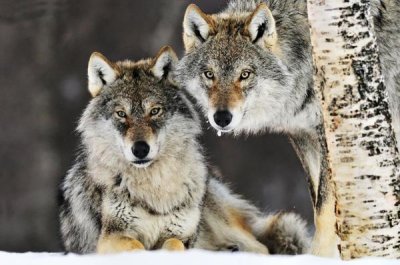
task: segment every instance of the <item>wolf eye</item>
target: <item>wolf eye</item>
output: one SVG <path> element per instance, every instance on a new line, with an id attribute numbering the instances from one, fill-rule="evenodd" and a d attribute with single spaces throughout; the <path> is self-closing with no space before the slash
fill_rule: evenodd
<path id="1" fill-rule="evenodd" d="M 121 118 L 126 118 L 127 116 L 125 112 L 123 111 L 117 111 L 116 114 Z"/>
<path id="2" fill-rule="evenodd" d="M 151 108 L 150 115 L 153 116 L 157 115 L 161 112 L 161 108 L 160 107 L 156 107 L 152 109 Z"/>
<path id="3" fill-rule="evenodd" d="M 213 79 L 214 77 L 214 73 L 211 71 L 208 71 L 204 72 L 205 77 L 208 79 Z"/>
<path id="4" fill-rule="evenodd" d="M 248 79 L 250 76 L 251 72 L 246 70 L 242 72 L 240 78 L 242 80 Z"/>

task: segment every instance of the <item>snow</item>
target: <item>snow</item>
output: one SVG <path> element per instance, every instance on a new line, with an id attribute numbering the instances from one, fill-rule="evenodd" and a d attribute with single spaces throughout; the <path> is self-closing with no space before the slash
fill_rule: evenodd
<path id="1" fill-rule="evenodd" d="M 308 255 L 294 256 L 268 256 L 243 253 L 233 253 L 211 252 L 196 250 L 190 250 L 182 253 L 159 251 L 145 252 L 125 253 L 114 255 L 86 255 L 82 256 L 73 254 L 64 255 L 60 253 L 16 253 L 0 252 L 0 265 L 89 265 L 93 264 L 102 265 L 118 264 L 122 265 L 126 264 L 155 265 L 212 265 L 216 264 L 221 265 L 264 265 L 268 264 L 273 265 L 322 265 L 335 265 L 339 264 L 354 265 L 399 265 L 400 261 L 373 258 L 354 260 L 349 262 L 345 262 L 340 260 L 323 258 Z"/>

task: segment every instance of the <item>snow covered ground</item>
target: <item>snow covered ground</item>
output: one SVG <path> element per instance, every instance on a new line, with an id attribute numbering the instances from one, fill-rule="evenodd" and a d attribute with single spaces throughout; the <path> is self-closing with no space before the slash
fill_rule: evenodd
<path id="1" fill-rule="evenodd" d="M 298 256 L 265 256 L 242 253 L 221 253 L 193 250 L 180 253 L 165 252 L 163 251 L 147 252 L 125 253 L 117 255 L 109 255 L 105 256 L 93 255 L 80 256 L 71 254 L 67 255 L 63 255 L 58 253 L 23 253 L 25 254 L 0 252 L 0 265 L 69 265 L 92 265 L 90 264 L 106 265 L 117 264 L 122 265 L 126 264 L 155 265 L 233 265 L 315 265 L 336 265 L 340 264 L 353 265 L 400 265 L 400 261 L 396 260 L 374 259 L 363 259 L 346 262 L 338 260 L 321 258 L 308 255 Z"/>

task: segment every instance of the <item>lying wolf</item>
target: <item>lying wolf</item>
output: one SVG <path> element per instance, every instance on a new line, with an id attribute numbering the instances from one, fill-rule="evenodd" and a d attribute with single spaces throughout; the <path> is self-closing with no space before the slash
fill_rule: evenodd
<path id="1" fill-rule="evenodd" d="M 322 118 L 318 100 L 314 94 L 311 46 L 306 4 L 307 0 L 231 0 L 226 10 L 220 13 L 211 15 L 203 13 L 196 5 L 189 5 L 185 15 L 183 25 L 184 31 L 183 35 L 186 53 L 178 68 L 177 75 L 180 84 L 195 98 L 212 126 L 218 131 L 249 134 L 261 132 L 265 130 L 288 134 L 304 166 L 310 177 L 308 181 L 314 206 L 316 230 L 313 247 L 314 254 L 331 256 L 337 254 L 335 227 L 334 201 L 327 175 L 328 167 Z M 389 104 L 393 117 L 393 127 L 398 137 L 400 133 L 400 29 L 398 25 L 400 16 L 400 2 L 396 0 L 371 0 L 371 6 L 386 84 L 389 96 Z"/>
<path id="2" fill-rule="evenodd" d="M 62 239 L 66 250 L 79 253 L 105 253 L 143 249 L 149 250 L 163 248 L 171 250 L 181 250 L 187 248 L 200 248 L 210 250 L 245 251 L 261 253 L 297 254 L 307 252 L 309 242 L 304 221 L 292 213 L 263 216 L 255 207 L 231 192 L 209 169 L 205 160 L 202 147 L 197 139 L 201 132 L 198 116 L 191 104 L 170 78 L 177 61 L 176 54 L 168 47 L 164 47 L 155 58 L 137 62 L 127 61 L 112 63 L 99 53 L 93 53 L 88 66 L 89 90 L 93 97 L 80 119 L 78 129 L 82 143 L 75 163 L 61 184 L 62 201 L 60 215 Z"/>

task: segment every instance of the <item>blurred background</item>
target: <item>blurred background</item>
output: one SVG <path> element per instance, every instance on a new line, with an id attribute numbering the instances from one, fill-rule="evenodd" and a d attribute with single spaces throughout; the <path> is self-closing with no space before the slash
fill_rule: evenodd
<path id="1" fill-rule="evenodd" d="M 166 44 L 172 45 L 179 55 L 183 54 L 181 25 L 185 8 L 193 1 L 206 12 L 217 12 L 226 5 L 227 0 L 150 0 L 142 1 L 88 0 L 84 1 L 70 0 L 0 0 L 0 187 L 0 250 L 15 251 L 61 251 L 61 244 L 59 239 L 57 209 L 57 186 L 62 176 L 72 164 L 75 149 L 79 140 L 74 130 L 81 112 L 90 99 L 86 84 L 86 67 L 91 52 L 100 51 L 112 60 L 137 59 L 154 56 L 160 47 Z M 293 210 L 307 219 L 312 230 L 312 209 L 304 172 L 287 138 L 279 135 L 264 135 L 234 139 L 230 136 L 217 137 L 216 133 L 205 125 L 204 143 L 207 147 L 210 161 L 219 168 L 233 189 L 266 211 Z"/>

